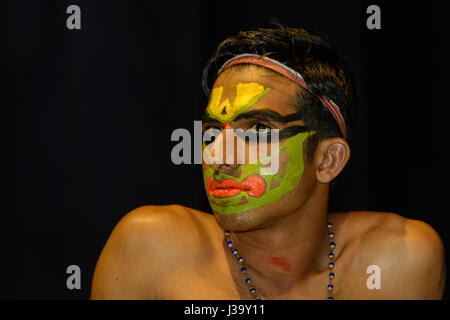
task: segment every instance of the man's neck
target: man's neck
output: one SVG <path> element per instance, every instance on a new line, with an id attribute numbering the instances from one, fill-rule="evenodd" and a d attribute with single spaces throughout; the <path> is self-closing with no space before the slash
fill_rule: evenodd
<path id="1" fill-rule="evenodd" d="M 268 227 L 252 231 L 240 232 L 231 232 L 231 238 L 234 245 L 245 260 L 250 279 L 257 279 L 264 291 L 286 292 L 295 289 L 311 277 L 327 269 L 329 246 L 329 242 L 327 222 L 327 202 L 322 199 L 328 199 L 328 188 L 324 190 L 316 190 L 305 204 L 295 212 L 278 220 Z"/>

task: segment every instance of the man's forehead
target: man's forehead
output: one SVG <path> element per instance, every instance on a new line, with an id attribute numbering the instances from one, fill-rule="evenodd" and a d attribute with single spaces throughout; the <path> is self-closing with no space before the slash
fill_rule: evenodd
<path id="1" fill-rule="evenodd" d="M 213 88 L 218 87 L 223 87 L 224 94 L 227 93 L 235 93 L 236 86 L 240 83 L 249 83 L 254 82 L 270 88 L 272 92 L 277 91 L 284 94 L 289 95 L 295 94 L 297 91 L 297 85 L 288 79 L 270 70 L 263 67 L 252 65 L 238 65 L 225 70 L 219 75 L 214 84 Z"/>
<path id="2" fill-rule="evenodd" d="M 241 68 L 230 68 L 230 70 L 225 70 L 217 79 L 213 87 L 210 100 L 206 111 L 215 118 L 223 123 L 231 120 L 238 114 L 259 109 L 272 110 L 284 116 L 297 111 L 296 104 L 297 91 L 298 89 L 295 83 L 269 70 L 256 66 Z"/>

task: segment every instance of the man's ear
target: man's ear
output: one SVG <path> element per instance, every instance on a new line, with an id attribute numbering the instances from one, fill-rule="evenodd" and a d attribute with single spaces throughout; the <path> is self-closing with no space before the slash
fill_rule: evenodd
<path id="1" fill-rule="evenodd" d="M 343 169 L 347 163 L 350 157 L 350 148 L 348 144 L 344 139 L 340 138 L 332 138 L 320 141 L 317 146 L 315 156 L 315 163 L 317 168 L 316 173 L 316 177 L 319 182 L 324 183 L 329 183 L 335 178 L 336 178 Z"/>

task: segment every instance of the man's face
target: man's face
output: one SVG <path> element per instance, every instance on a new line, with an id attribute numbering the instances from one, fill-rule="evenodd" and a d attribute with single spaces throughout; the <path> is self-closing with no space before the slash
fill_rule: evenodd
<path id="1" fill-rule="evenodd" d="M 297 110 L 295 106 L 297 89 L 296 85 L 290 81 L 258 66 L 249 66 L 241 69 L 231 68 L 224 71 L 217 79 L 213 87 L 210 100 L 203 116 L 203 131 L 206 136 L 216 130 L 215 140 L 203 143 L 203 175 L 208 198 L 218 222 L 225 228 L 238 231 L 254 228 L 275 218 L 289 213 L 300 207 L 305 201 L 312 179 L 303 153 L 305 139 L 315 133 L 305 128 L 303 120 L 285 121 L 283 117 L 294 114 Z M 247 133 L 267 137 L 268 130 L 277 129 L 279 133 L 279 143 L 272 134 L 272 140 L 268 142 L 261 139 L 255 142 L 250 142 L 239 138 L 239 129 Z M 239 139 L 243 148 L 239 149 L 238 144 Z"/>

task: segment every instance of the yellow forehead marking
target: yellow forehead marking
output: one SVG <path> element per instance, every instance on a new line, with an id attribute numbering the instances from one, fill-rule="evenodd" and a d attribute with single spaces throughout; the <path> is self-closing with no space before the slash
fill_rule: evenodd
<path id="1" fill-rule="evenodd" d="M 221 104 L 220 102 L 223 91 L 223 87 L 212 88 L 210 102 L 207 109 L 208 112 L 211 117 L 216 119 L 223 123 L 232 121 L 233 119 L 256 103 L 260 98 L 268 92 L 270 88 L 263 89 L 265 87 L 257 83 L 238 83 L 236 86 L 236 97 L 232 105 L 228 99 L 225 99 Z"/>

